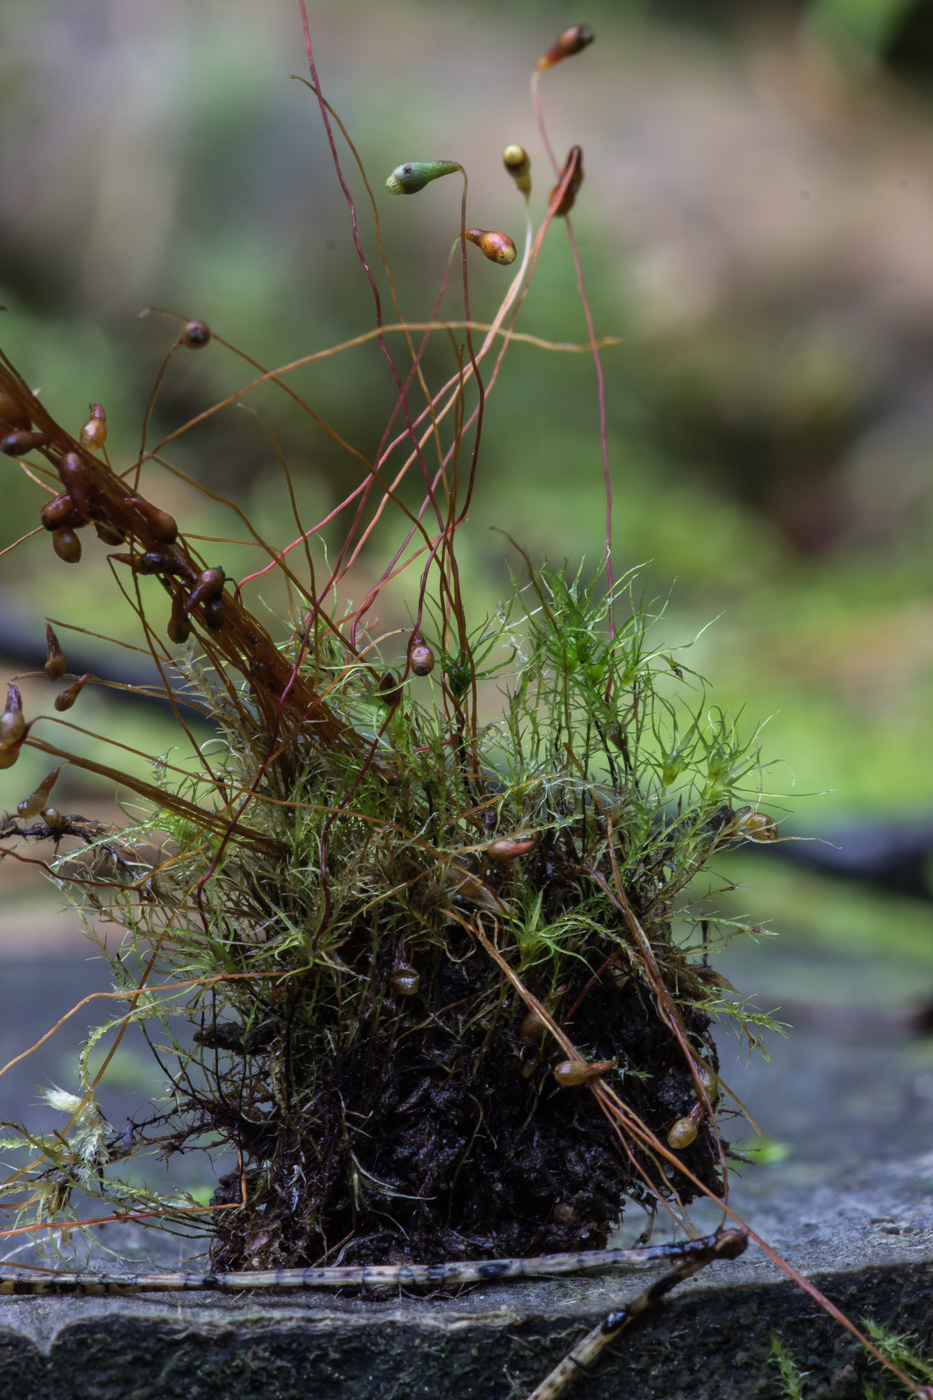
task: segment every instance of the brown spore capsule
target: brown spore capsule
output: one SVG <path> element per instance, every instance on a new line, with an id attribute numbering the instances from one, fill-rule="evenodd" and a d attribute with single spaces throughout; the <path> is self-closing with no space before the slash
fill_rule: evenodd
<path id="1" fill-rule="evenodd" d="M 98 520 L 95 524 L 95 531 L 99 539 L 104 543 L 112 546 L 120 544 L 124 542 L 124 535 L 116 527 Z"/>
<path id="2" fill-rule="evenodd" d="M 0 745 L 0 770 L 12 767 L 18 760 L 23 744 L 21 740 L 19 743 L 15 743 Z"/>
<path id="3" fill-rule="evenodd" d="M 187 348 L 198 349 L 207 345 L 211 338 L 211 331 L 204 321 L 194 320 L 186 324 L 181 335 L 181 341 Z"/>
<path id="4" fill-rule="evenodd" d="M 416 969 L 405 963 L 395 966 L 389 980 L 391 989 L 396 995 L 405 996 L 413 996 L 418 993 L 420 985 L 420 976 Z"/>
<path id="5" fill-rule="evenodd" d="M 162 543 L 173 544 L 178 537 L 178 527 L 174 518 L 167 512 L 159 508 L 137 493 L 126 498 L 125 504 L 136 511 L 144 519 L 151 534 Z"/>
<path id="6" fill-rule="evenodd" d="M 514 242 L 508 235 L 498 231 L 490 231 L 479 229 L 467 229 L 464 234 L 465 239 L 479 247 L 486 258 L 500 265 L 510 265 L 516 260 L 517 252 Z"/>
<path id="7" fill-rule="evenodd" d="M 50 532 L 60 528 L 67 528 L 72 529 L 83 522 L 81 517 L 70 494 L 64 492 L 51 498 L 41 507 L 40 516 L 43 527 Z"/>
<path id="8" fill-rule="evenodd" d="M 544 1033 L 549 1029 L 547 1023 L 538 1011 L 531 1008 L 524 1017 L 520 1025 L 518 1035 L 521 1042 L 525 1044 L 536 1044 Z"/>
<path id="9" fill-rule="evenodd" d="M 177 563 L 170 555 L 160 551 L 148 551 L 136 557 L 135 566 L 138 572 L 143 575 L 155 575 L 163 573 L 174 573 L 179 571 Z"/>
<path id="10" fill-rule="evenodd" d="M 433 671 L 435 664 L 435 657 L 432 651 L 418 632 L 412 634 L 408 649 L 408 656 L 410 667 L 414 675 L 421 677 L 426 676 Z"/>
<path id="11" fill-rule="evenodd" d="M 172 612 L 166 629 L 169 639 L 175 644 L 180 645 L 188 641 L 191 635 L 192 629 L 186 614 L 183 597 L 179 595 L 173 601 Z"/>
<path id="12" fill-rule="evenodd" d="M 207 627 L 215 631 L 222 627 L 224 618 L 224 603 L 222 594 L 207 600 L 204 606 L 204 620 Z"/>
<path id="13" fill-rule="evenodd" d="M 69 528 L 58 528 L 52 532 L 52 541 L 55 552 L 65 563 L 76 563 L 80 561 L 82 553 L 81 541 L 75 532 Z"/>
<path id="14" fill-rule="evenodd" d="M 761 843 L 769 843 L 779 839 L 779 830 L 777 824 L 770 816 L 758 811 L 750 811 L 741 817 L 738 829 L 740 835 L 746 839 Z"/>
<path id="15" fill-rule="evenodd" d="M 686 1116 L 676 1121 L 667 1134 L 667 1144 L 675 1150 L 681 1150 L 692 1144 L 696 1139 L 700 1125 L 705 1115 L 706 1110 L 702 1102 L 698 1102 Z"/>
<path id="16" fill-rule="evenodd" d="M 503 153 L 503 162 L 506 170 L 515 182 L 519 190 L 527 196 L 531 194 L 531 161 L 529 155 L 521 145 L 513 144 L 506 147 Z"/>
<path id="17" fill-rule="evenodd" d="M 576 196 L 583 182 L 584 176 L 582 161 L 582 149 L 575 145 L 570 152 L 561 173 L 560 179 L 549 194 L 549 205 L 557 198 L 562 184 L 570 171 L 570 178 L 553 212 L 558 216 L 564 216 L 570 212 L 575 202 Z"/>
<path id="18" fill-rule="evenodd" d="M 13 457 L 23 456 L 32 451 L 48 445 L 50 439 L 46 434 L 20 430 L 6 434 L 0 441 L 0 452 Z"/>
<path id="19" fill-rule="evenodd" d="M 589 25 L 581 24 L 566 29 L 540 59 L 537 65 L 537 72 L 544 72 L 569 57 L 576 55 L 594 41 L 595 33 Z"/>
<path id="20" fill-rule="evenodd" d="M 56 809 L 52 807 L 46 807 L 41 812 L 42 819 L 49 828 L 58 829 L 64 826 L 65 820 L 62 814 Z"/>
<path id="21" fill-rule="evenodd" d="M 53 680 L 59 680 L 67 668 L 66 660 L 54 631 L 50 624 L 46 622 L 47 659 L 44 668 L 48 677 Z"/>
<path id="22" fill-rule="evenodd" d="M 605 1074 L 617 1064 L 617 1056 L 610 1060 L 599 1062 L 588 1062 L 581 1060 L 564 1060 L 554 1067 L 553 1074 L 558 1083 L 565 1087 L 571 1087 L 589 1083 Z"/>
<path id="23" fill-rule="evenodd" d="M 51 771 L 33 793 L 17 804 L 17 814 L 22 818 L 30 818 L 41 812 L 47 805 L 50 794 L 64 765 L 60 765 Z"/>
<path id="24" fill-rule="evenodd" d="M 29 431 L 32 426 L 30 415 L 25 409 L 14 397 L 4 390 L 0 390 L 0 433 L 7 435 L 14 431 Z"/>
<path id="25" fill-rule="evenodd" d="M 80 436 L 81 444 L 93 450 L 98 450 L 106 444 L 107 435 L 106 412 L 100 404 L 90 403 L 89 408 L 90 417 L 83 427 Z"/>
<path id="26" fill-rule="evenodd" d="M 65 712 L 73 706 L 77 698 L 89 679 L 89 675 L 85 674 L 78 678 L 68 687 L 59 692 L 54 701 L 54 708 L 60 712 Z"/>
<path id="27" fill-rule="evenodd" d="M 224 571 L 219 566 L 204 570 L 199 574 L 196 582 L 185 602 L 185 611 L 189 613 L 198 606 L 219 598 L 222 593 L 226 578 Z"/>
<path id="28" fill-rule="evenodd" d="M 8 691 L 5 709 L 0 714 L 0 745 L 10 745 L 17 744 L 24 735 L 26 727 L 25 718 L 23 714 L 21 692 L 16 684 L 10 683 L 8 687 Z"/>
<path id="29" fill-rule="evenodd" d="M 87 469 L 80 455 L 76 453 L 68 453 L 63 456 L 58 466 L 60 478 L 81 517 L 87 520 L 90 516 L 90 494 Z"/>
<path id="30" fill-rule="evenodd" d="M 402 691 L 397 678 L 393 672 L 386 672 L 378 680 L 375 693 L 381 702 L 391 708 L 398 704 L 401 698 Z"/>

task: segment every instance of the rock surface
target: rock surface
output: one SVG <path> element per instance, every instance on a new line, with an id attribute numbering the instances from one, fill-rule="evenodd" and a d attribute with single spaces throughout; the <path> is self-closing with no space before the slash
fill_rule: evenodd
<path id="1" fill-rule="evenodd" d="M 526 1395 L 600 1316 L 641 1290 L 648 1275 L 633 1269 L 622 1275 L 478 1286 L 453 1297 L 336 1298 L 322 1291 L 276 1296 L 145 1295 L 133 1298 L 0 1298 L 0 1400 L 206 1400 L 211 1397 L 323 1400 L 509 1400 Z M 780 1013 L 798 1024 L 791 1037 L 771 1045 L 774 1066 L 734 1064 L 726 1041 L 722 1074 L 755 1113 L 768 1139 L 786 1144 L 787 1156 L 775 1165 L 742 1168 L 731 1203 L 750 1225 L 819 1286 L 856 1322 L 868 1317 L 928 1344 L 933 1331 L 933 1147 L 929 1126 L 933 1063 L 928 1042 L 912 1040 L 898 1015 L 855 1006 L 830 1012 L 804 1005 Z M 769 1342 L 775 1332 L 804 1374 L 804 1395 L 856 1400 L 871 1369 L 855 1341 L 772 1266 L 753 1243 L 744 1258 L 703 1273 L 621 1337 L 569 1394 L 586 1400 L 732 1400 L 783 1395 Z M 701 1229 L 715 1228 L 718 1212 L 692 1212 Z M 640 1226 L 633 1215 L 626 1228 L 630 1239 Z"/>

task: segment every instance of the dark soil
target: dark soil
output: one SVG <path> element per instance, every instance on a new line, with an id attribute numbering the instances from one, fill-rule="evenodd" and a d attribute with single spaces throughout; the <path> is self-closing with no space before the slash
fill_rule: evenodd
<path id="1" fill-rule="evenodd" d="M 370 1263 L 517 1256 L 601 1247 L 620 1219 L 626 1197 L 650 1204 L 655 1194 L 670 1195 L 673 1169 L 618 1138 L 587 1087 L 561 1087 L 551 1073 L 562 1054 L 546 1036 L 538 1046 L 522 1044 L 518 1031 L 527 1009 L 464 930 L 451 925 L 446 951 L 433 942 L 419 946 L 420 991 L 414 995 L 385 994 L 392 967 L 380 968 L 381 950 L 374 954 L 369 985 L 382 989 L 349 1042 L 332 1049 L 335 1032 L 306 1024 L 293 1007 L 290 1023 L 246 1035 L 224 1080 L 232 1136 L 238 1138 L 245 1168 L 222 1179 L 213 1203 L 241 1202 L 245 1186 L 248 1210 L 218 1216 L 212 1265 L 218 1269 L 307 1266 L 317 1262 Z M 695 1086 L 679 1044 L 659 1016 L 651 994 L 634 979 L 604 979 L 591 987 L 566 1029 L 589 1060 L 619 1059 L 608 1080 L 634 1112 L 661 1137 L 696 1104 Z M 718 1153 L 707 1123 L 681 1156 L 685 1164 L 714 1194 L 721 1194 Z M 680 1006 L 689 1041 L 713 1069 L 718 1067 L 705 1013 Z M 595 949 L 578 966 L 560 1006 L 570 1008 L 606 955 Z M 248 1103 L 258 1084 L 284 1078 L 290 1079 L 287 1104 Z M 681 1176 L 676 1191 L 686 1205 L 697 1193 Z M 217 1028 L 201 1042 L 217 1043 Z"/>

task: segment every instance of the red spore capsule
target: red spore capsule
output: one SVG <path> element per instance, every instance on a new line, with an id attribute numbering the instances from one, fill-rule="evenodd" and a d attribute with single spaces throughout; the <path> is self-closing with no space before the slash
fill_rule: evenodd
<path id="1" fill-rule="evenodd" d="M 43 506 L 40 512 L 40 516 L 44 529 L 54 531 L 60 528 L 73 529 L 84 522 L 81 517 L 70 494 L 66 492 L 50 498 Z"/>
<path id="2" fill-rule="evenodd" d="M 498 863 L 507 863 L 527 854 L 533 850 L 536 844 L 537 837 L 524 838 L 526 839 L 506 838 L 500 838 L 490 844 L 486 849 L 486 854 L 489 858 Z"/>
<path id="3" fill-rule="evenodd" d="M 48 445 L 50 438 L 43 433 L 18 430 L 5 435 L 0 442 L 0 452 L 13 457 L 23 456 L 31 451 Z"/>
<path id="4" fill-rule="evenodd" d="M 5 709 L 0 715 L 0 745 L 15 745 L 21 740 L 25 732 L 26 726 L 22 708 L 22 699 L 20 689 L 11 682 L 8 686 L 8 691 Z"/>
<path id="5" fill-rule="evenodd" d="M 81 541 L 72 529 L 60 528 L 52 532 L 52 541 L 55 552 L 64 562 L 75 563 L 80 561 L 82 553 Z"/>
<path id="6" fill-rule="evenodd" d="M 569 57 L 578 53 L 594 41 L 595 35 L 590 26 L 581 24 L 565 30 L 540 59 L 537 66 L 537 72 L 543 72 Z"/>
<path id="7" fill-rule="evenodd" d="M 551 191 L 549 197 L 549 204 L 553 202 L 558 195 L 561 186 L 569 171 L 571 172 L 569 180 L 560 198 L 554 213 L 559 216 L 565 216 L 572 209 L 578 192 L 583 182 L 584 176 L 582 161 L 582 149 L 578 146 L 574 146 L 571 150 L 563 168 L 559 182 Z"/>
<path id="8" fill-rule="evenodd" d="M 51 680 L 58 680 L 66 672 L 66 660 L 56 635 L 50 624 L 46 621 L 47 659 L 44 669 Z"/>
<path id="9" fill-rule="evenodd" d="M 72 684 L 57 695 L 54 701 L 54 708 L 60 712 L 65 712 L 73 706 L 79 694 L 86 684 L 89 678 L 87 673 L 75 680 Z"/>
<path id="10" fill-rule="evenodd" d="M 515 261 L 517 254 L 516 246 L 509 236 L 501 232 L 478 229 L 467 229 L 463 237 L 480 248 L 486 258 L 501 265 L 509 265 Z"/>
<path id="11" fill-rule="evenodd" d="M 181 339 L 183 344 L 188 348 L 197 349 L 206 346 L 211 338 L 211 333 L 209 328 L 203 321 L 195 320 L 187 323 L 182 332 Z"/>

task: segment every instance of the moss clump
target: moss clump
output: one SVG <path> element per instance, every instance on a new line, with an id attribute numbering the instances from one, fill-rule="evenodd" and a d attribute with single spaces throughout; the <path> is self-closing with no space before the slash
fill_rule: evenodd
<path id="1" fill-rule="evenodd" d="M 44 808 L 31 825 L 10 815 L 0 835 L 28 841 L 74 835 L 84 847 L 55 861 L 53 875 L 79 909 L 124 931 L 112 967 L 128 1008 L 94 1035 L 79 1060 L 80 1095 L 55 1100 L 70 1119 L 62 1133 L 12 1138 L 27 1159 L 5 1188 L 35 1219 L 63 1224 L 106 1210 L 155 1215 L 170 1228 L 202 1212 L 217 1269 L 516 1255 L 601 1246 L 631 1199 L 646 1207 L 724 1193 L 727 1149 L 717 1126 L 722 1094 L 710 1024 L 726 1014 L 754 1041 L 751 1017 L 707 960 L 735 930 L 715 920 L 698 877 L 729 842 L 773 837 L 773 822 L 755 810 L 757 738 L 705 703 L 698 679 L 652 640 L 656 618 L 635 591 L 636 578 L 523 564 L 513 595 L 492 620 L 473 617 L 454 548 L 475 485 L 484 395 L 479 369 L 508 313 L 528 292 L 550 207 L 481 348 L 468 341 L 446 386 L 430 391 L 408 324 L 400 323 L 427 406 L 398 443 L 425 471 L 427 495 L 414 512 L 384 474 L 387 434 L 351 504 L 354 523 L 322 590 L 288 476 L 305 566 L 269 547 L 270 561 L 290 592 L 292 621 L 275 638 L 174 519 L 141 489 L 153 452 L 121 471 L 105 459 L 105 415 L 100 405 L 78 440 L 65 430 L 8 363 L 0 367 L 0 416 L 5 451 L 60 494 L 42 512 L 60 559 L 80 560 L 79 529 L 93 524 L 134 606 L 191 748 L 191 759 L 160 758 L 151 782 L 61 750 L 34 720 L 10 719 L 0 753 L 5 768 L 28 746 L 119 782 L 144 803 L 144 818 L 115 831 Z M 89 1054 L 106 1030 L 141 1022 L 169 1081 L 165 1098 L 121 1132 L 106 1123 Z M 406 539 L 360 607 L 344 616 L 335 601 L 347 569 L 387 503 L 405 517 Z M 149 1152 L 171 1158 L 200 1149 L 222 1163 L 210 1204 L 148 1188 L 124 1168 Z M 390 581 L 419 558 L 422 571 L 401 665 L 365 631 L 367 612 Z M 178 695 L 214 727 L 206 742 L 187 731 Z M 421 451 L 430 436 L 441 464 L 432 479 Z M 190 319 L 168 357 L 192 348 Z M 225 345 L 199 321 L 198 347 Z"/>

